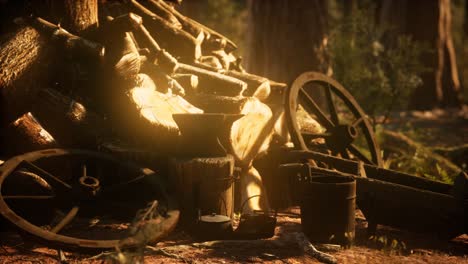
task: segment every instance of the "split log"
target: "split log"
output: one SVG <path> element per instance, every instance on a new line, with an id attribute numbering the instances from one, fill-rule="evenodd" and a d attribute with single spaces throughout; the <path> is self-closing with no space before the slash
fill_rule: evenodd
<path id="1" fill-rule="evenodd" d="M 52 59 L 52 50 L 48 44 L 46 39 L 34 28 L 27 26 L 23 26 L 11 35 L 6 35 L 2 38 L 0 48 L 0 92 L 3 102 L 1 106 L 3 122 L 2 127 L 15 120 L 22 114 L 31 110 L 30 106 L 38 92 L 41 88 L 46 86 L 50 79 L 50 75 L 44 73 L 45 70 L 50 70 Z"/>
<path id="2" fill-rule="evenodd" d="M 175 73 L 189 74 L 193 74 L 198 76 L 199 80 L 198 92 L 201 93 L 230 96 L 237 96 L 242 95 L 244 91 L 247 87 L 246 83 L 238 79 L 215 72 L 210 71 L 190 65 L 180 63 Z"/>
<path id="3" fill-rule="evenodd" d="M 211 51 L 211 52 L 209 53 L 218 58 L 223 68 L 223 69 L 227 70 L 231 69 L 231 64 L 232 64 L 236 63 L 237 59 L 236 57 L 231 54 L 233 53 L 228 54 L 222 49 L 220 50 Z"/>
<path id="4" fill-rule="evenodd" d="M 179 113 L 202 113 L 203 111 L 193 106 L 181 97 L 176 95 L 163 94 L 155 90 L 156 86 L 152 79 L 146 74 L 139 74 L 139 80 L 138 85 L 130 89 L 124 94 L 118 94 L 111 102 L 111 109 L 114 126 L 119 130 L 116 132 L 128 140 L 147 147 L 151 147 L 153 151 L 159 151 L 161 154 L 173 152 L 178 140 L 179 131 L 175 122 L 172 117 L 172 114 Z"/>
<path id="5" fill-rule="evenodd" d="M 105 136 L 108 130 L 104 118 L 89 110 L 82 104 L 66 96 L 55 90 L 49 89 L 45 89 L 40 91 L 38 98 L 33 106 L 33 113 L 41 122 L 44 128 L 49 131 L 53 131 L 53 135 L 63 147 L 88 147 L 92 148 L 96 146 L 99 138 Z"/>
<path id="6" fill-rule="evenodd" d="M 8 151 L 8 155 L 13 156 L 32 151 L 50 148 L 54 148 L 58 146 L 58 144 L 52 136 L 47 132 L 30 112 L 28 112 L 10 124 L 7 128 L 5 132 L 6 138 L 5 142 L 6 144 L 6 150 Z"/>
<path id="7" fill-rule="evenodd" d="M 272 136 L 274 126 L 282 111 L 281 109 L 275 109 L 274 114 L 268 106 L 262 103 L 258 99 L 251 97 L 234 97 L 199 94 L 187 97 L 187 100 L 208 113 L 244 114 L 244 116 L 233 123 L 227 139 L 222 139 L 222 142 L 231 154 L 232 153 L 241 166 L 249 167 L 253 160 L 258 154 L 267 150 Z"/>
<path id="8" fill-rule="evenodd" d="M 226 71 L 225 74 L 243 81 L 247 83 L 247 88 L 243 95 L 246 96 L 252 96 L 257 98 L 261 101 L 266 100 L 269 96 L 271 91 L 270 84 L 269 80 L 266 78 L 252 74 L 239 72 L 240 71 Z"/>
<path id="9" fill-rule="evenodd" d="M 201 44 L 204 38 L 202 31 L 198 36 L 193 36 L 181 29 L 175 27 L 164 19 L 156 15 L 134 0 L 129 2 L 133 7 L 136 13 L 143 17 L 145 25 L 148 29 L 151 35 L 157 37 L 157 40 L 161 47 L 165 49 L 174 56 L 179 57 L 183 60 L 191 61 L 196 60 L 201 57 Z"/>
<path id="10" fill-rule="evenodd" d="M 171 178 L 176 190 L 185 220 L 192 220 L 196 213 L 199 208 L 202 215 L 214 213 L 225 215 L 231 217 L 234 212 L 234 194 L 233 185 L 234 159 L 230 154 L 224 157 L 196 158 L 175 158 L 171 160 L 172 174 Z"/>

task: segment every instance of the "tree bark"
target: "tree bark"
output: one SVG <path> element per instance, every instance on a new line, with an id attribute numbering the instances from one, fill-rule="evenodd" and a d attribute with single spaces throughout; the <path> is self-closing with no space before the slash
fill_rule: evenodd
<path id="1" fill-rule="evenodd" d="M 327 1 L 321 0 L 300 0 L 290 1 L 286 0 L 270 1 L 261 1 L 249 0 L 248 5 L 249 24 L 248 41 L 249 48 L 246 60 L 248 71 L 273 80 L 289 83 L 297 77 L 300 73 L 312 70 L 325 72 L 328 66 L 324 60 L 323 51 L 327 38 Z"/>
<path id="2" fill-rule="evenodd" d="M 61 27 L 74 34 L 78 34 L 89 31 L 98 27 L 98 0 L 74 0 L 54 1 L 50 1 L 51 5 L 51 12 L 57 23 L 60 23 Z"/>

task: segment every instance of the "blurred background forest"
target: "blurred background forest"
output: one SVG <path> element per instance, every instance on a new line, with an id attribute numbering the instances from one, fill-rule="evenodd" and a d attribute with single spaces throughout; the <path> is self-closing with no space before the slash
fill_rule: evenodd
<path id="1" fill-rule="evenodd" d="M 459 107 L 468 97 L 467 87 L 468 75 L 468 46 L 464 40 L 468 35 L 466 18 L 467 0 L 437 1 L 438 0 L 420 1 L 399 0 L 395 1 L 342 0 L 318 1 L 301 1 L 195 0 L 185 0 L 178 10 L 228 36 L 239 45 L 238 55 L 242 57 L 247 70 L 279 81 L 290 82 L 303 71 L 316 70 L 327 73 L 340 82 L 353 94 L 369 115 L 384 115 L 388 111 L 400 111 L 410 109 L 431 109 L 435 107 Z M 443 55 L 444 65 L 441 88 L 437 88 L 438 46 L 438 34 L 444 34 L 440 28 L 440 20 L 448 5 L 450 15 L 447 28 L 442 29 L 450 31 L 448 35 L 453 41 L 459 83 L 453 81 L 453 71 L 449 55 Z M 437 95 L 437 89 L 442 89 L 442 95 Z"/>

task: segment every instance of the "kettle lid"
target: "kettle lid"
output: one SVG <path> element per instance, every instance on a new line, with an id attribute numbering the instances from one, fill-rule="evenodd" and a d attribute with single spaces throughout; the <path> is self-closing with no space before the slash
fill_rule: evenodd
<path id="1" fill-rule="evenodd" d="M 200 221 L 202 222 L 215 223 L 221 223 L 231 221 L 231 220 L 232 219 L 227 216 L 223 215 L 219 215 L 215 213 L 213 213 L 209 215 L 204 215 L 200 217 Z"/>

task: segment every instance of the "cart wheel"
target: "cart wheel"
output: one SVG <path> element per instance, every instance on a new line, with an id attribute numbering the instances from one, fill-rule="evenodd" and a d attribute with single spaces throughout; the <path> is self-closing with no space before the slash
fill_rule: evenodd
<path id="1" fill-rule="evenodd" d="M 110 156 L 95 152 L 82 150 L 50 149 L 28 153 L 12 158 L 0 167 L 0 214 L 20 230 L 24 234 L 43 244 L 64 249 L 78 249 L 99 250 L 119 247 L 132 247 L 143 243 L 156 242 L 175 228 L 180 214 L 173 200 L 167 194 L 160 178 L 152 170 L 121 161 Z M 132 229 L 132 224 L 139 209 L 146 207 L 149 203 L 154 205 L 150 217 L 137 221 L 143 228 Z M 19 174 L 32 174 L 30 178 L 39 188 L 22 188 L 29 185 L 14 178 Z M 145 234 L 139 234 L 144 229 Z M 140 241 L 143 236 L 146 241 Z"/>
<path id="2" fill-rule="evenodd" d="M 292 140 L 296 149 L 317 151 L 323 146 L 330 151 L 332 155 L 340 156 L 347 159 L 353 158 L 372 165 L 382 166 L 382 161 L 379 148 L 366 115 L 349 92 L 340 84 L 331 78 L 323 74 L 315 72 L 305 72 L 298 77 L 288 89 L 285 104 L 286 117 Z M 319 133 L 308 131 L 304 125 L 302 128 L 298 122 L 302 118 L 311 118 L 320 124 L 321 130 Z"/>

